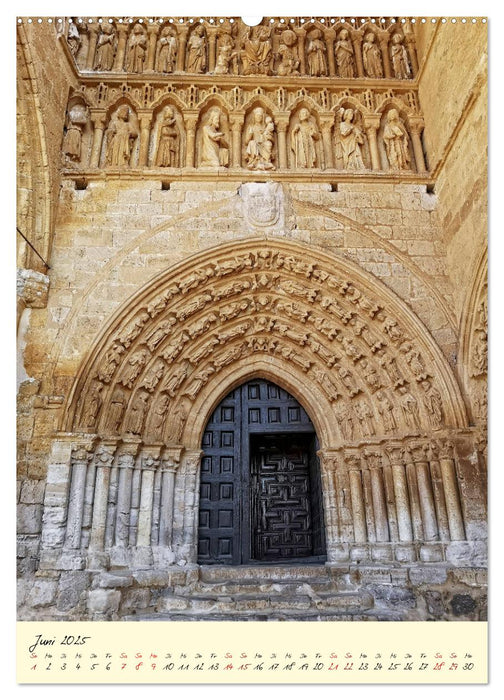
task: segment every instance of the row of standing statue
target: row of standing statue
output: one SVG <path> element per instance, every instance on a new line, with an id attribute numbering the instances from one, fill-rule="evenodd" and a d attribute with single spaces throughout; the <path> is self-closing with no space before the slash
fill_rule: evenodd
<path id="1" fill-rule="evenodd" d="M 272 117 L 261 107 L 255 107 L 240 139 L 243 145 L 245 166 L 252 170 L 274 170 L 279 162 L 276 152 L 278 148 L 275 124 Z M 287 146 L 290 151 L 288 161 L 292 168 L 324 168 L 324 151 L 322 135 L 315 119 L 307 108 L 302 107 L 291 124 Z M 140 135 L 138 121 L 128 105 L 121 105 L 113 115 L 105 132 L 105 143 L 103 165 L 107 167 L 128 167 L 131 163 L 133 148 Z M 334 155 L 345 170 L 362 170 L 366 168 L 364 153 L 367 136 L 356 111 L 350 108 L 341 108 L 334 138 Z M 219 107 L 214 106 L 203 121 L 198 132 L 198 167 L 227 167 L 231 165 L 230 154 L 231 147 L 223 124 L 225 116 Z M 157 128 L 151 163 L 155 167 L 183 167 L 183 133 L 173 107 L 167 105 L 162 114 Z M 406 127 L 397 110 L 393 108 L 386 113 L 381 136 L 389 167 L 394 170 L 411 170 L 410 138 Z M 82 154 L 82 132 L 87 123 L 86 108 L 77 104 L 70 112 L 70 123 L 64 139 L 63 148 L 66 159 L 80 164 Z"/>
<path id="2" fill-rule="evenodd" d="M 309 29 L 301 46 L 297 33 L 290 29 L 283 30 L 274 49 L 271 35 L 271 28 L 267 26 L 249 27 L 238 37 L 236 31 L 220 31 L 211 50 L 206 30 L 202 25 L 197 25 L 189 34 L 182 37 L 174 26 L 169 24 L 155 30 L 160 32 L 151 43 L 146 27 L 138 23 L 134 25 L 128 37 L 121 35 L 113 24 L 103 23 L 87 50 L 86 69 L 100 71 L 124 70 L 136 74 L 151 70 L 161 73 L 186 72 L 192 74 L 212 73 L 216 75 L 265 75 L 322 77 L 332 75 L 346 79 L 358 77 L 408 79 L 413 77 L 412 65 L 416 60 L 411 42 L 399 31 L 391 35 L 383 31 L 380 36 L 372 30 L 362 33 L 341 29 L 329 43 L 320 28 Z M 81 48 L 82 40 L 76 25 L 72 22 L 67 40 L 72 52 L 76 57 Z M 409 46 L 410 54 L 405 45 Z M 124 31 L 128 28 L 122 25 Z"/>

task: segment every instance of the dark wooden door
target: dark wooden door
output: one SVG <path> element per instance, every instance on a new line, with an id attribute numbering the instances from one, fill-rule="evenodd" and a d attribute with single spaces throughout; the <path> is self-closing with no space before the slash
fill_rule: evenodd
<path id="1" fill-rule="evenodd" d="M 316 452 L 316 435 L 309 417 L 294 397 L 273 383 L 263 380 L 256 380 L 243 385 L 229 394 L 214 411 L 206 428 L 202 443 L 203 454 L 201 468 L 198 561 L 203 564 L 238 564 L 260 561 L 281 560 L 324 555 L 324 533 L 320 482 Z"/>

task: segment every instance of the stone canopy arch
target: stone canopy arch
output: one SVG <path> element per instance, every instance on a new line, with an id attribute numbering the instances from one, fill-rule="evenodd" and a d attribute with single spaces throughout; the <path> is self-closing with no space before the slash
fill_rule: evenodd
<path id="1" fill-rule="evenodd" d="M 386 436 L 391 433 L 422 434 L 466 425 L 464 406 L 453 373 L 426 328 L 393 293 L 353 263 L 291 242 L 251 240 L 218 247 L 196 256 L 154 279 L 118 312 L 92 348 L 71 393 L 61 429 L 116 437 L 120 435 L 143 437 L 167 444 L 185 444 L 193 450 L 198 446 L 197 424 L 202 429 L 204 420 L 188 420 L 189 414 L 201 416 L 238 377 L 251 376 L 248 369 L 255 364 L 273 380 L 284 374 L 294 395 L 311 396 L 314 416 L 321 429 L 326 447 Z"/>

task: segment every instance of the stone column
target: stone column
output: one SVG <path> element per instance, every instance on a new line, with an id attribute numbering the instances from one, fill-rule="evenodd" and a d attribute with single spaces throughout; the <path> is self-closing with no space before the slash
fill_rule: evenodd
<path id="1" fill-rule="evenodd" d="M 93 125 L 93 140 L 90 161 L 90 167 L 95 168 L 99 167 L 100 158 L 105 127 L 105 121 L 106 117 L 105 112 L 101 112 L 97 113 L 92 113 L 91 118 Z"/>
<path id="2" fill-rule="evenodd" d="M 438 447 L 433 443 L 430 446 L 429 457 L 432 480 L 433 493 L 440 538 L 443 541 L 449 541 L 450 535 L 448 517 L 445 500 L 443 484 L 439 459 Z"/>
<path id="3" fill-rule="evenodd" d="M 413 34 L 404 32 L 405 42 L 410 60 L 411 65 L 414 78 L 418 73 L 419 68 L 418 63 L 415 41 Z"/>
<path id="4" fill-rule="evenodd" d="M 122 71 L 124 68 L 124 60 L 129 26 L 124 24 L 116 23 L 116 27 L 118 34 L 118 40 L 117 49 L 114 62 L 113 69 L 115 71 Z"/>
<path id="5" fill-rule="evenodd" d="M 385 448 L 391 464 L 398 524 L 399 536 L 399 541 L 411 542 L 413 538 L 412 526 L 411 519 L 405 469 L 402 457 L 402 445 L 389 445 Z"/>
<path id="6" fill-rule="evenodd" d="M 111 470 L 117 445 L 115 440 L 108 443 L 102 442 L 96 451 L 94 459 L 96 470 L 95 490 L 94 494 L 92 518 L 90 538 L 89 546 L 90 550 L 96 550 L 100 551 L 104 549 L 105 541 L 105 531 L 107 515 L 109 492 Z"/>
<path id="7" fill-rule="evenodd" d="M 135 464 L 135 458 L 139 449 L 140 440 L 128 440 L 123 443 L 118 460 L 119 473 L 116 516 L 114 542 L 115 546 L 126 548 L 129 543 L 130 509 L 131 507 L 132 483 L 132 474 Z"/>
<path id="8" fill-rule="evenodd" d="M 180 461 L 181 448 L 166 448 L 163 454 L 161 464 L 161 475 L 162 479 L 161 484 L 160 519 L 159 526 L 159 546 L 171 547 L 172 543 L 174 512 L 174 504 L 175 474 Z"/>
<path id="9" fill-rule="evenodd" d="M 151 446 L 145 449 L 145 453 L 142 457 L 141 464 L 141 491 L 139 509 L 137 541 L 137 547 L 149 547 L 151 544 L 151 536 L 152 516 L 154 489 L 154 479 L 155 473 L 159 466 L 159 457 L 161 446 Z"/>
<path id="10" fill-rule="evenodd" d="M 90 71 L 94 69 L 94 60 L 99 32 L 100 32 L 99 26 L 95 24 L 89 24 L 88 41 L 88 45 L 86 61 L 86 70 Z"/>
<path id="11" fill-rule="evenodd" d="M 307 75 L 306 66 L 306 55 L 305 48 L 306 30 L 301 27 L 294 30 L 298 38 L 298 57 L 300 61 L 299 70 L 301 75 Z"/>
<path id="12" fill-rule="evenodd" d="M 324 154 L 325 168 L 330 169 L 334 167 L 333 151 L 332 130 L 334 123 L 334 113 L 329 113 L 320 115 L 320 121 L 322 133 L 322 141 Z"/>
<path id="13" fill-rule="evenodd" d="M 426 168 L 421 137 L 424 126 L 424 120 L 420 117 L 410 117 L 407 123 L 411 136 L 417 172 L 425 172 Z"/>
<path id="14" fill-rule="evenodd" d="M 143 112 L 139 112 L 140 132 L 140 142 L 139 151 L 138 166 L 142 167 L 147 165 L 150 139 L 151 117 L 151 113 Z"/>
<path id="15" fill-rule="evenodd" d="M 79 549 L 81 542 L 81 531 L 83 519 L 85 490 L 86 479 L 88 464 L 92 456 L 92 443 L 87 443 L 82 445 L 74 445 L 71 456 L 71 483 L 69 497 L 65 543 L 65 548 L 75 549 Z"/>
<path id="16" fill-rule="evenodd" d="M 352 512 L 354 532 L 354 541 L 357 543 L 365 543 L 367 539 L 366 519 L 364 501 L 363 497 L 360 456 L 357 454 L 345 453 L 345 460 L 349 475 Z"/>
<path id="17" fill-rule="evenodd" d="M 278 163 L 279 169 L 285 169 L 288 167 L 287 162 L 287 146 L 286 133 L 289 122 L 289 117 L 285 114 L 279 114 L 276 120 L 276 124 L 278 135 Z"/>
<path id="18" fill-rule="evenodd" d="M 465 539 L 465 531 L 462 514 L 457 479 L 454 460 L 453 445 L 449 442 L 445 442 L 440 445 L 440 465 L 446 503 L 450 534 L 450 539 L 456 541 Z"/>
<path id="19" fill-rule="evenodd" d="M 384 74 L 385 78 L 389 79 L 393 77 L 390 59 L 389 48 L 389 33 L 385 30 L 380 30 L 378 33 L 378 37 L 380 45 L 382 55 L 384 70 Z"/>
<path id="20" fill-rule="evenodd" d="M 237 113 L 232 113 L 230 116 L 230 123 L 232 134 L 232 140 L 231 167 L 241 167 L 241 134 L 244 121 L 244 113 L 241 112 Z"/>
<path id="21" fill-rule="evenodd" d="M 372 499 L 375 525 L 376 541 L 381 542 L 387 542 L 390 540 L 386 505 L 382 475 L 382 457 L 380 452 L 366 452 L 365 457 L 371 477 L 371 481 Z"/>
<path id="22" fill-rule="evenodd" d="M 338 525 L 338 512 L 336 502 L 334 482 L 334 475 L 336 468 L 337 461 L 335 452 L 329 451 L 319 451 L 320 468 L 324 509 L 324 515 L 326 535 L 326 543 L 328 559 L 330 561 L 334 560 L 333 551 L 335 546 L 340 540 L 340 535 Z"/>
<path id="23" fill-rule="evenodd" d="M 198 113 L 192 111 L 183 113 L 186 131 L 186 167 L 191 168 L 195 168 L 195 145 L 196 127 L 198 120 Z"/>
<path id="24" fill-rule="evenodd" d="M 217 29 L 216 25 L 207 27 L 208 45 L 208 65 L 207 70 L 209 73 L 213 73 L 215 68 L 216 60 L 216 51 Z"/>
<path id="25" fill-rule="evenodd" d="M 190 563 L 196 563 L 197 557 L 197 530 L 199 499 L 199 474 L 202 451 L 185 451 L 182 460 L 181 475 L 183 492 L 180 496 L 179 503 L 182 507 L 182 511 L 175 509 L 174 517 L 174 526 L 181 523 L 181 549 L 180 554 Z"/>
<path id="26" fill-rule="evenodd" d="M 422 443 L 412 443 L 411 450 L 416 469 L 416 474 L 420 499 L 420 506 L 422 517 L 424 536 L 425 541 L 438 540 L 438 531 L 434 501 L 429 467 L 426 450 L 426 446 Z"/>
<path id="27" fill-rule="evenodd" d="M 423 541 L 424 537 L 422 521 L 422 516 L 420 506 L 420 498 L 418 490 L 418 486 L 415 466 L 413 462 L 413 457 L 410 450 L 406 448 L 403 453 L 403 458 L 405 462 L 405 466 L 408 488 L 414 540 Z"/>
<path id="28" fill-rule="evenodd" d="M 369 143 L 371 156 L 371 163 L 373 171 L 379 171 L 382 169 L 378 147 L 377 138 L 377 133 L 380 127 L 380 117 L 377 115 L 365 115 L 363 121 Z"/>
<path id="29" fill-rule="evenodd" d="M 335 498 L 338 515 L 338 520 L 340 539 L 342 543 L 351 543 L 354 539 L 354 532 L 351 502 L 349 473 L 346 467 L 344 457 L 340 454 L 337 459 L 334 459 L 334 464 L 336 469 L 333 474 Z"/>
<path id="30" fill-rule="evenodd" d="M 160 24 L 155 23 L 147 25 L 148 41 L 148 48 L 146 66 L 145 71 L 153 71 L 154 69 L 155 56 L 156 52 L 157 37 L 160 29 Z"/>
<path id="31" fill-rule="evenodd" d="M 185 59 L 186 47 L 188 35 L 189 27 L 187 26 L 182 26 L 178 28 L 178 44 L 177 57 L 176 70 L 181 72 L 185 70 Z"/>
<path id="32" fill-rule="evenodd" d="M 363 41 L 362 31 L 356 30 L 351 32 L 351 37 L 354 50 L 355 60 L 356 58 L 357 77 L 364 77 L 364 71 L 362 53 L 362 39 Z"/>
<path id="33" fill-rule="evenodd" d="M 71 434 L 60 434 L 52 445 L 50 459 L 47 471 L 42 522 L 40 568 L 45 569 L 55 568 L 58 556 L 62 549 L 65 541 L 69 491 L 70 487 L 71 471 L 72 440 L 76 437 Z"/>
<path id="34" fill-rule="evenodd" d="M 333 77 L 336 76 L 336 68 L 334 51 L 335 31 L 333 30 L 325 30 L 324 35 L 326 42 L 327 50 L 328 66 L 329 76 Z"/>
<path id="35" fill-rule="evenodd" d="M 382 472 L 384 489 L 390 541 L 395 542 L 399 542 L 399 536 L 398 521 L 394 491 L 394 483 L 392 469 L 389 463 L 382 460 Z"/>

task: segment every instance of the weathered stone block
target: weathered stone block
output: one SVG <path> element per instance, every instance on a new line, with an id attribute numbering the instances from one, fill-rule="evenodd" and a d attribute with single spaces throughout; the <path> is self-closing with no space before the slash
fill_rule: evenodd
<path id="1" fill-rule="evenodd" d="M 46 607 L 54 604 L 58 587 L 58 582 L 53 580 L 48 580 L 40 579 L 35 581 L 28 594 L 27 597 L 26 603 L 34 607 Z"/>
<path id="2" fill-rule="evenodd" d="M 93 587 L 98 588 L 123 588 L 133 586 L 133 577 L 127 573 L 103 572 L 94 578 L 93 583 Z"/>
<path id="3" fill-rule="evenodd" d="M 121 594 L 119 591 L 111 590 L 103 590 L 97 589 L 88 592 L 88 597 L 87 608 L 90 613 L 107 614 L 112 614 L 117 612 L 119 608 L 121 598 Z"/>
<path id="4" fill-rule="evenodd" d="M 444 584 L 447 580 L 447 572 L 445 568 L 437 567 L 418 567 L 409 569 L 409 577 L 411 584 L 415 586 L 425 584 Z"/>
<path id="5" fill-rule="evenodd" d="M 19 504 L 17 508 L 17 531 L 20 533 L 33 534 L 41 532 L 42 520 L 42 505 L 31 505 Z"/>
<path id="6" fill-rule="evenodd" d="M 475 611 L 477 607 L 477 603 L 475 599 L 471 596 L 467 594 L 455 594 L 450 601 L 450 606 L 452 610 L 454 615 L 458 617 L 469 615 Z"/>
<path id="7" fill-rule="evenodd" d="M 444 551 L 442 545 L 430 544 L 426 544 L 421 546 L 419 552 L 420 560 L 426 562 L 438 562 L 443 561 L 444 557 Z"/>

